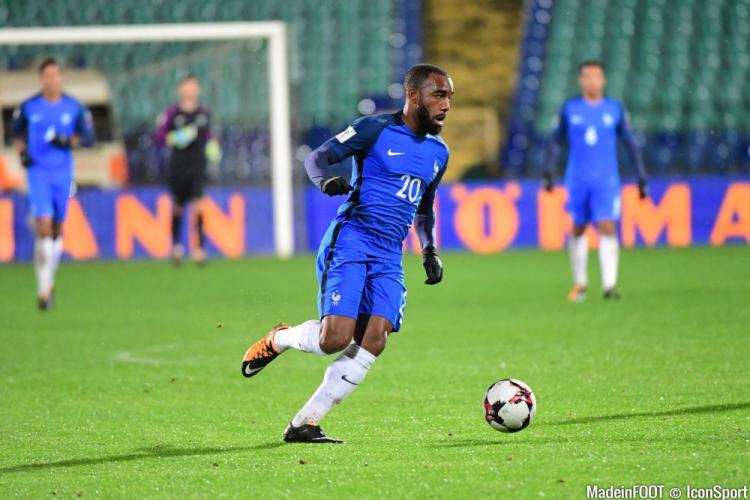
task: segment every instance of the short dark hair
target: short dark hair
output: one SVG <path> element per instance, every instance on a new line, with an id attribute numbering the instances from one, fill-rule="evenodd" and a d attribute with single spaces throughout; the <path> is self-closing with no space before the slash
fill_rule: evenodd
<path id="1" fill-rule="evenodd" d="M 192 80 L 199 82 L 199 81 L 196 75 L 192 73 L 187 73 L 180 79 L 179 84 L 181 85 L 186 82 Z"/>
<path id="2" fill-rule="evenodd" d="M 51 57 L 48 57 L 43 60 L 39 66 L 38 69 L 39 74 L 42 74 L 47 67 L 52 66 L 57 66 L 59 67 L 60 65 L 56 59 Z"/>
<path id="3" fill-rule="evenodd" d="M 599 67 L 603 73 L 606 73 L 606 66 L 602 61 L 598 60 L 586 60 L 579 64 L 578 71 L 580 75 L 584 68 L 589 67 Z"/>
<path id="4" fill-rule="evenodd" d="M 431 74 L 435 73 L 446 77 L 448 74 L 445 70 L 433 64 L 420 63 L 411 67 L 406 73 L 403 84 L 405 89 L 420 88 L 425 81 Z"/>

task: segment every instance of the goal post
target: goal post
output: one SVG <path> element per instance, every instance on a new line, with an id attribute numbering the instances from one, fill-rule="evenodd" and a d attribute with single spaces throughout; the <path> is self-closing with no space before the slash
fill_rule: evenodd
<path id="1" fill-rule="evenodd" d="M 117 25 L 17 28 L 5 28 L 0 31 L 0 46 L 17 45 L 80 44 L 86 43 L 99 44 L 158 42 L 220 41 L 251 39 L 268 39 L 268 75 L 269 95 L 271 175 L 274 227 L 274 243 L 276 255 L 285 258 L 294 253 L 294 231 L 290 110 L 288 68 L 287 32 L 286 23 L 279 21 L 255 22 L 181 23 L 175 24 Z"/>

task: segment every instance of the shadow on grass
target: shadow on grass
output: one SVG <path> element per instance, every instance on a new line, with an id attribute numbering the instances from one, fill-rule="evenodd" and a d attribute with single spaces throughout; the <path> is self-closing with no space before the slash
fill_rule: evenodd
<path id="1" fill-rule="evenodd" d="M 750 409 L 750 402 L 700 406 L 660 411 L 614 414 L 576 418 L 551 422 L 545 422 L 538 425 L 550 426 L 604 422 L 637 418 L 688 415 Z M 539 440 L 535 439 L 529 439 L 525 434 L 524 439 L 511 441 L 506 440 L 484 439 L 468 439 L 442 440 L 432 445 L 433 448 L 494 447 L 501 447 L 510 445 L 519 446 L 555 443 L 564 443 L 571 442 L 571 438 L 563 437 Z"/>
<path id="2" fill-rule="evenodd" d="M 189 448 L 178 448 L 167 446 L 158 446 L 136 450 L 126 454 L 87 458 L 70 459 L 50 462 L 43 462 L 11 466 L 0 468 L 0 473 L 23 472 L 69 467 L 73 467 L 132 461 L 154 458 L 185 457 L 207 455 L 212 455 L 245 451 L 274 449 L 284 445 L 285 443 L 278 441 L 251 446 L 217 447 Z"/>
<path id="3" fill-rule="evenodd" d="M 580 424 L 621 420 L 633 418 L 673 416 L 712 413 L 730 411 L 745 409 L 750 409 L 750 402 L 739 403 L 698 406 L 658 411 L 627 413 L 582 417 L 544 423 L 547 425 L 563 425 Z"/>

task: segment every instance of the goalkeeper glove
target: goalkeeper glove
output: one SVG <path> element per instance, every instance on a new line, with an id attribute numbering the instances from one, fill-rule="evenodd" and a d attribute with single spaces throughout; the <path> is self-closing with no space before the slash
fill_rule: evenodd
<path id="1" fill-rule="evenodd" d="M 645 199 L 649 197 L 649 188 L 646 180 L 644 179 L 639 179 L 638 184 L 639 196 L 641 200 Z"/>
<path id="2" fill-rule="evenodd" d="M 551 171 L 545 170 L 542 175 L 543 187 L 547 192 L 552 192 L 554 187 L 553 180 L 553 176 Z"/>
<path id="3" fill-rule="evenodd" d="M 346 194 L 353 189 L 348 180 L 342 177 L 332 177 L 324 180 L 320 185 L 321 191 L 329 196 L 333 196 Z"/>
<path id="4" fill-rule="evenodd" d="M 423 265 L 425 269 L 427 277 L 424 284 L 433 285 L 441 282 L 443 275 L 443 268 L 442 263 L 436 251 L 435 247 L 429 246 L 424 248 L 422 253 L 423 257 Z"/>
<path id="5" fill-rule="evenodd" d="M 220 162 L 222 158 L 222 151 L 219 143 L 217 139 L 212 139 L 207 142 L 205 149 L 205 155 L 208 161 L 213 164 L 216 164 Z"/>
<path id="6" fill-rule="evenodd" d="M 189 125 L 172 131 L 167 134 L 166 141 L 168 145 L 181 149 L 188 147 L 196 138 L 198 134 L 198 130 L 196 126 L 192 125 Z"/>

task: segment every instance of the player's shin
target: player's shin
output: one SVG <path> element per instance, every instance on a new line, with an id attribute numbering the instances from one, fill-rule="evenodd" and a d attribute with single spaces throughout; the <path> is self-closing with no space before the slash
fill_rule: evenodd
<path id="1" fill-rule="evenodd" d="M 580 236 L 571 235 L 569 242 L 569 248 L 571 268 L 573 276 L 574 286 L 584 288 L 587 286 L 587 272 L 588 250 L 588 241 L 586 235 L 584 234 Z"/>
<path id="2" fill-rule="evenodd" d="M 204 230 L 203 217 L 202 213 L 198 213 L 196 217 L 196 226 L 197 240 L 198 248 L 203 249 L 205 245 L 205 234 Z"/>
<path id="3" fill-rule="evenodd" d="M 59 236 L 53 240 L 52 266 L 52 285 L 54 285 L 55 274 L 60 264 L 63 250 L 63 241 L 62 236 Z"/>
<path id="4" fill-rule="evenodd" d="M 601 235 L 599 243 L 599 253 L 603 291 L 615 289 L 617 282 L 618 265 L 619 253 L 619 245 L 617 237 L 612 235 Z"/>
<path id="5" fill-rule="evenodd" d="M 54 240 L 50 237 L 43 237 L 35 239 L 34 258 L 34 264 L 37 280 L 37 292 L 39 297 L 45 299 L 49 298 L 52 285 L 54 250 Z"/>
<path id="6" fill-rule="evenodd" d="M 181 213 L 175 212 L 172 216 L 171 228 L 172 240 L 173 245 L 179 244 L 180 240 L 180 233 L 182 222 L 182 217 Z"/>
<path id="7" fill-rule="evenodd" d="M 325 355 L 320 346 L 320 342 L 321 322 L 317 320 L 310 320 L 287 329 L 281 330 L 276 333 L 274 338 L 274 342 L 277 347 L 283 350 L 290 348 L 310 353 L 321 355 Z"/>
<path id="8" fill-rule="evenodd" d="M 317 424 L 335 406 L 343 401 L 363 380 L 377 357 L 354 343 L 347 347 L 326 370 L 322 383 L 309 400 L 292 420 L 292 426 L 297 427 L 307 424 Z"/>

